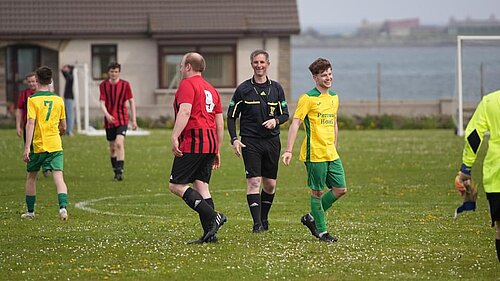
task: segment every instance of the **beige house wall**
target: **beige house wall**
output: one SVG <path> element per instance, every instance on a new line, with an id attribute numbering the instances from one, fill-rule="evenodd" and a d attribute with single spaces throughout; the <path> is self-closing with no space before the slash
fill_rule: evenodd
<path id="1" fill-rule="evenodd" d="M 158 85 L 158 68 L 157 63 L 158 52 L 156 40 L 142 39 L 135 40 L 72 40 L 66 43 L 61 49 L 59 55 L 60 64 L 74 64 L 78 65 L 79 79 L 80 104 L 84 105 L 83 65 L 86 64 L 88 68 L 88 72 L 90 96 L 90 105 L 99 107 L 99 91 L 98 86 L 103 80 L 93 80 L 91 72 L 92 65 L 91 58 L 91 46 L 98 44 L 115 44 L 117 47 L 117 60 L 122 65 L 121 78 L 130 82 L 136 106 L 155 104 L 154 91 Z M 60 92 L 62 93 L 64 89 L 64 83 L 60 83 Z M 61 81 L 64 81 L 63 75 L 59 73 Z"/>

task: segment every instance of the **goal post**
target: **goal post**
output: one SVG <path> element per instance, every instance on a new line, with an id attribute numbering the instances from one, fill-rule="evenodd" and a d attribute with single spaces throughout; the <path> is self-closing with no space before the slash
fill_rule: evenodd
<path id="1" fill-rule="evenodd" d="M 457 67 L 456 71 L 457 83 L 458 107 L 457 134 L 459 136 L 464 136 L 464 110 L 463 87 L 463 41 L 483 41 L 500 40 L 500 36 L 477 36 L 461 35 L 457 35 Z"/>

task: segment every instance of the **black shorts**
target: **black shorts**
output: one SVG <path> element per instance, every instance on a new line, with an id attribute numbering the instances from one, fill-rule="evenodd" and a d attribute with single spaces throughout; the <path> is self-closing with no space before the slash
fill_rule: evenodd
<path id="1" fill-rule="evenodd" d="M 279 135 L 274 137 L 265 139 L 258 138 L 244 137 L 241 138 L 241 142 L 247 146 L 241 149 L 245 167 L 246 178 L 257 177 L 263 177 L 271 179 L 277 179 L 279 156 L 280 158 L 281 145 Z"/>
<path id="2" fill-rule="evenodd" d="M 211 178 L 212 166 L 215 159 L 215 154 L 188 154 L 184 153 L 182 157 L 175 157 L 172 167 L 170 178 L 170 183 L 177 184 L 184 184 L 193 183 L 196 179 L 209 184 L 210 178 Z"/>
<path id="3" fill-rule="evenodd" d="M 486 193 L 486 196 L 489 203 L 490 213 L 490 214 L 492 221 L 492 226 L 495 226 L 495 221 L 500 221 L 500 193 L 496 192 L 498 193 Z"/>
<path id="4" fill-rule="evenodd" d="M 127 126 L 125 125 L 121 125 L 121 126 L 110 128 L 106 128 L 106 137 L 108 141 L 113 141 L 115 140 L 117 135 L 123 135 L 125 138 L 127 130 Z"/>

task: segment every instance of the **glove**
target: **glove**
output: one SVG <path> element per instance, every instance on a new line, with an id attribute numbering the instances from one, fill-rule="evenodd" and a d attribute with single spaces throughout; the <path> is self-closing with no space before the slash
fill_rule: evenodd
<path id="1" fill-rule="evenodd" d="M 462 169 L 457 173 L 459 174 L 455 177 L 455 181 L 454 183 L 456 188 L 464 199 L 462 205 L 457 208 L 454 213 L 453 218 L 456 219 L 458 214 L 467 211 L 475 211 L 476 207 L 477 193 L 477 188 L 471 178 L 470 172 L 470 168 L 462 164 Z M 469 169 L 463 169 L 464 166 Z"/>
<path id="2" fill-rule="evenodd" d="M 466 192 L 466 186 L 471 186 L 471 176 L 463 173 L 460 170 L 455 178 L 454 185 L 457 190 L 463 197 Z"/>

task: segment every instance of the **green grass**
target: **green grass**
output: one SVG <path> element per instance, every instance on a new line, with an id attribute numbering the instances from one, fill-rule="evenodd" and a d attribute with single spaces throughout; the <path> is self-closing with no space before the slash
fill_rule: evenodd
<path id="1" fill-rule="evenodd" d="M 481 188 L 476 212 L 463 214 L 456 222 L 451 219 L 451 214 L 461 200 L 452 183 L 460 163 L 463 141 L 450 130 L 380 131 L 341 131 L 339 151 L 345 167 L 349 192 L 335 204 L 328 214 L 329 230 L 339 237 L 339 242 L 332 244 L 321 243 L 314 239 L 298 219 L 310 208 L 304 165 L 297 160 L 298 143 L 296 144 L 293 165 L 287 168 L 280 164 L 277 195 L 270 216 L 270 231 L 262 234 L 251 234 L 251 221 L 246 201 L 243 162 L 233 155 L 226 138 L 222 153 L 222 167 L 212 174 L 211 189 L 216 208 L 228 215 L 229 221 L 219 232 L 217 244 L 185 245 L 186 241 L 197 238 L 201 232 L 197 215 L 167 189 L 172 159 L 169 142 L 170 130 L 157 130 L 147 137 L 127 137 L 126 147 L 125 181 L 113 183 L 105 137 L 78 136 L 64 139 L 65 155 L 65 179 L 69 189 L 69 222 L 58 221 L 56 190 L 51 178 L 39 177 L 35 220 L 21 220 L 20 215 L 25 209 L 24 196 L 25 166 L 21 159 L 22 145 L 13 130 L 0 130 L 1 163 L 0 175 L 0 279 L 5 280 L 314 280 L 499 280 L 500 266 L 496 257 L 494 245 L 494 229 L 489 226 L 490 221 L 484 192 Z M 481 177 L 480 162 L 473 172 L 477 180 Z"/>

